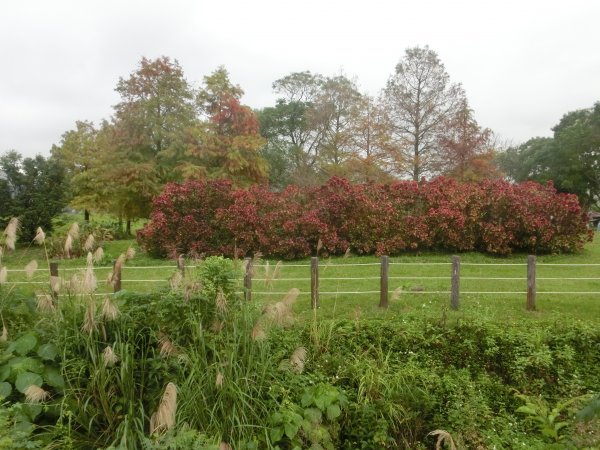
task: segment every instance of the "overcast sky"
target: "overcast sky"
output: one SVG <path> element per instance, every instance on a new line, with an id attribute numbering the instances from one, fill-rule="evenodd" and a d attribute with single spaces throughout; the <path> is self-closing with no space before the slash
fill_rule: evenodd
<path id="1" fill-rule="evenodd" d="M 495 130 L 503 139 L 518 143 L 531 137 L 551 135 L 551 128 L 568 111 L 589 107 L 600 100 L 600 0 L 541 1 L 398 1 L 264 0 L 244 1 L 106 1 L 21 0 L 1 2 L 0 20 L 0 153 L 13 148 L 26 155 L 49 154 L 49 149 L 78 120 L 98 121 L 109 117 L 119 98 L 114 91 L 117 81 L 133 72 L 142 56 L 154 59 L 162 54 L 178 60 L 188 80 L 196 85 L 219 65 L 226 65 L 232 80 L 245 90 L 244 103 L 256 108 L 274 104 L 271 82 L 292 72 L 307 70 L 325 75 L 343 73 L 357 80 L 362 91 L 377 96 L 407 47 L 428 45 L 438 53 L 452 80 L 463 84 L 479 125 Z"/>

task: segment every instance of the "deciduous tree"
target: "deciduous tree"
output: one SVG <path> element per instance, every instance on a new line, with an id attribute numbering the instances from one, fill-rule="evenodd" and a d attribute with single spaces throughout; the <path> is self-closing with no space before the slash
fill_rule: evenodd
<path id="1" fill-rule="evenodd" d="M 438 57 L 437 53 L 427 47 L 422 48 L 417 47 L 406 49 L 404 58 L 398 63 L 383 92 L 383 99 L 391 126 L 392 145 L 390 155 L 394 163 L 396 174 L 406 176 L 418 181 L 421 177 L 435 175 L 440 164 L 439 139 L 446 121 L 456 113 L 464 97 L 464 92 L 460 85 L 451 82 L 443 64 Z"/>

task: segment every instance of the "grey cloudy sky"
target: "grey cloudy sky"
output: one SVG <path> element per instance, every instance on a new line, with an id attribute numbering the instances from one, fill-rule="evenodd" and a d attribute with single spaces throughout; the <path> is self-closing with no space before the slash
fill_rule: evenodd
<path id="1" fill-rule="evenodd" d="M 133 72 L 142 56 L 153 58 L 163 55 L 179 60 L 188 80 L 198 86 L 203 78 L 221 64 L 229 70 L 232 80 L 245 90 L 244 102 L 257 109 L 274 103 L 271 82 L 291 72 L 308 70 L 330 76 L 341 72 L 357 80 L 362 90 L 377 96 L 407 47 L 428 45 L 438 53 L 453 81 L 462 83 L 481 126 L 490 127 L 504 139 L 517 143 L 534 136 L 551 135 L 550 128 L 568 111 L 592 106 L 600 97 L 600 34 L 597 29 L 600 17 L 600 2 L 595 0 L 497 1 L 341 1 L 335 0 L 171 1 L 36 1 L 22 0 L 1 2 L 0 17 L 0 152 L 13 148 L 27 155 L 48 154 L 53 143 L 58 143 L 62 133 L 74 127 L 74 121 L 109 118 L 118 99 L 114 89 L 119 78 Z"/>

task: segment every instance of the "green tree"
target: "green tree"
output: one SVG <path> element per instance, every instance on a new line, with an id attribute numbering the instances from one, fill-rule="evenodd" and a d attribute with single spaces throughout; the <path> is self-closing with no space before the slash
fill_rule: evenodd
<path id="1" fill-rule="evenodd" d="M 4 175 L 4 181 L 0 183 L 0 187 L 9 197 L 4 197 L 7 201 L 0 202 L 0 220 L 3 228 L 11 217 L 19 217 L 21 224 L 21 240 L 25 242 L 32 240 L 35 235 L 37 227 L 41 227 L 47 232 L 52 230 L 52 218 L 58 214 L 66 204 L 65 170 L 55 158 L 45 158 L 39 154 L 33 158 L 24 158 L 15 151 L 10 151 L 0 156 L 0 169 Z"/>
<path id="2" fill-rule="evenodd" d="M 390 149 L 390 157 L 394 164 L 396 173 L 401 176 L 408 176 L 416 181 L 425 176 L 438 174 L 441 157 L 439 150 L 439 140 L 446 121 L 455 115 L 465 95 L 460 85 L 451 82 L 443 64 L 438 57 L 437 53 L 427 47 L 421 48 L 417 47 L 407 49 L 404 58 L 398 63 L 383 92 L 383 100 L 391 128 L 392 145 Z"/>
<path id="3" fill-rule="evenodd" d="M 100 211 L 103 205 L 101 194 L 96 177 L 93 172 L 100 166 L 99 162 L 102 155 L 97 144 L 98 131 L 90 121 L 77 121 L 75 129 L 67 131 L 62 135 L 60 144 L 52 146 L 51 153 L 53 157 L 60 161 L 66 171 L 69 182 L 71 198 L 70 202 L 73 207 L 84 209 L 84 219 L 89 222 L 89 211 Z"/>
<path id="4" fill-rule="evenodd" d="M 504 153 L 498 156 L 498 161 L 501 168 L 511 178 L 516 181 L 533 180 L 541 182 L 552 180 L 559 191 L 577 194 L 582 203 L 587 206 L 598 205 L 600 198 L 600 101 L 591 108 L 578 110 L 565 115 L 553 129 L 554 134 L 552 138 L 534 138 L 519 146 L 510 148 Z"/>

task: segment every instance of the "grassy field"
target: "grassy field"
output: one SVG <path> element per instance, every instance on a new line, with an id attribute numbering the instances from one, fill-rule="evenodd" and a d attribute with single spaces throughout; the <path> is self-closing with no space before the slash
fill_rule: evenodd
<path id="1" fill-rule="evenodd" d="M 390 258 L 389 287 L 390 293 L 400 288 L 401 292 L 391 302 L 388 310 L 379 309 L 379 257 L 357 257 L 320 259 L 320 306 L 316 314 L 322 318 L 344 318 L 368 317 L 403 320 L 413 316 L 437 318 L 450 321 L 471 320 L 491 320 L 508 324 L 525 320 L 549 322 L 576 320 L 600 323 L 600 294 L 591 294 L 600 291 L 600 266 L 579 266 L 575 264 L 600 264 L 600 235 L 579 254 L 538 256 L 537 312 L 525 312 L 526 270 L 526 255 L 520 254 L 507 257 L 494 257 L 477 253 L 461 253 L 461 302 L 459 311 L 449 310 L 450 268 L 450 254 L 432 253 L 413 254 Z M 150 258 L 140 252 L 133 240 L 105 242 L 105 260 L 96 267 L 99 293 L 112 291 L 105 281 L 112 269 L 112 261 L 131 246 L 137 250 L 136 257 L 124 266 L 122 287 L 126 290 L 144 292 L 169 286 L 168 279 L 176 271 L 174 262 Z M 261 302 L 277 301 L 291 288 L 299 288 L 301 293 L 295 308 L 300 318 L 309 319 L 315 314 L 310 310 L 310 260 L 284 262 L 278 278 L 269 283 L 264 281 L 267 262 L 271 273 L 278 261 L 260 261 L 255 270 L 254 290 L 253 298 Z M 47 289 L 48 269 L 43 248 L 29 245 L 5 254 L 1 264 L 8 266 L 8 283 L 3 287 L 29 295 Z M 85 266 L 85 259 L 59 260 L 60 276 L 67 280 Z M 39 269 L 29 281 L 22 269 L 33 258 L 39 263 Z M 188 261 L 188 275 L 194 277 L 194 261 Z M 240 266 L 238 285 L 241 290 L 242 271 Z"/>

